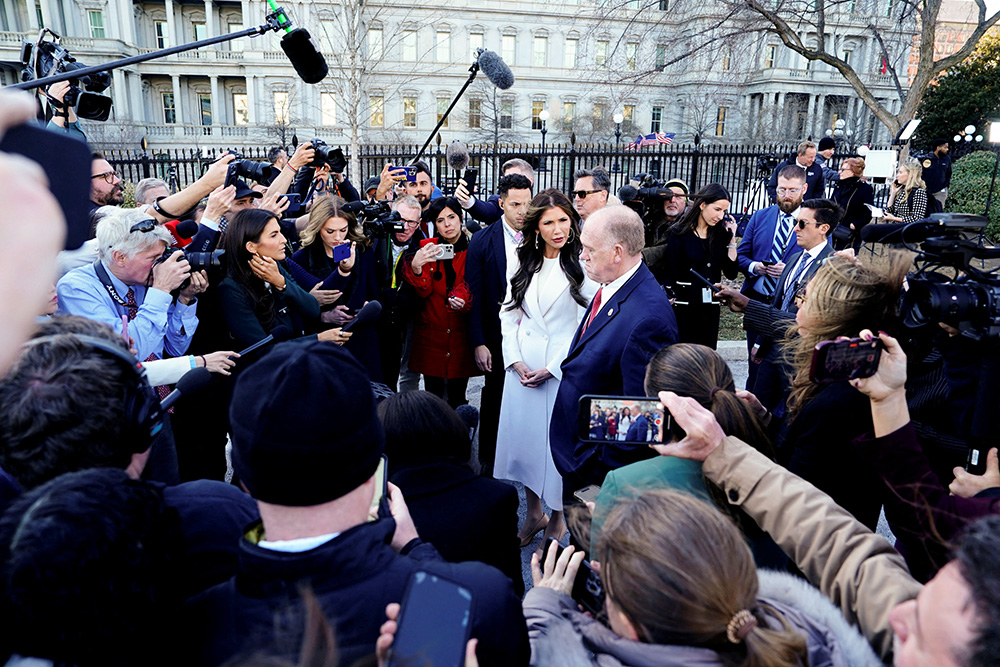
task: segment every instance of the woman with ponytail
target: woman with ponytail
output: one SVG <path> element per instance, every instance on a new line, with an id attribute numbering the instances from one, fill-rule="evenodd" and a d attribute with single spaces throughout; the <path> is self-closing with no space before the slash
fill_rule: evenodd
<path id="1" fill-rule="evenodd" d="M 584 615 L 569 594 L 583 555 L 569 546 L 558 558 L 551 547 L 542 562 L 536 555 L 531 563 L 535 587 L 526 595 L 523 604 L 532 646 L 533 664 L 658 666 L 791 667 L 826 665 L 837 667 L 881 665 L 868 643 L 818 591 L 790 574 L 757 570 L 743 535 L 728 517 L 710 504 L 677 491 L 662 490 L 619 501 L 611 511 L 595 549 L 605 596 L 606 623 Z"/>

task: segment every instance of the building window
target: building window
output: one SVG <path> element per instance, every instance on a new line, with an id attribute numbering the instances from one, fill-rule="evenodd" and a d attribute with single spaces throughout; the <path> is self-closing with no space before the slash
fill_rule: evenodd
<path id="1" fill-rule="evenodd" d="M 408 96 L 403 98 L 403 125 L 407 128 L 417 128 L 417 97 Z"/>
<path id="2" fill-rule="evenodd" d="M 235 39 L 228 42 L 230 51 L 237 52 L 242 52 L 244 49 L 244 39 Z M 228 32 L 231 33 L 243 30 L 243 26 L 242 23 L 228 23 Z"/>
<path id="3" fill-rule="evenodd" d="M 509 65 L 514 64 L 516 51 L 516 35 L 506 34 L 502 36 L 502 59 Z"/>
<path id="4" fill-rule="evenodd" d="M 380 95 L 376 96 L 370 96 L 370 127 L 384 127 L 384 97 Z"/>
<path id="5" fill-rule="evenodd" d="M 659 9 L 662 11 L 668 11 L 669 9 L 669 0 L 659 0 Z"/>
<path id="6" fill-rule="evenodd" d="M 602 102 L 593 104 L 593 119 L 595 128 L 601 125 L 606 115 L 606 104 Z"/>
<path id="7" fill-rule="evenodd" d="M 514 105 L 513 100 L 502 100 L 500 108 L 500 125 L 501 129 L 513 129 L 513 109 Z"/>
<path id="8" fill-rule="evenodd" d="M 176 124 L 176 117 L 174 95 L 172 92 L 165 92 L 161 94 L 161 100 L 163 112 L 163 120 L 165 124 Z"/>
<path id="9" fill-rule="evenodd" d="M 724 72 L 730 71 L 731 67 L 731 51 L 728 46 L 724 46 L 722 50 L 720 61 L 720 70 Z"/>
<path id="10" fill-rule="evenodd" d="M 194 37 L 195 41 L 199 41 L 207 38 L 207 27 L 205 22 L 192 22 Z"/>
<path id="11" fill-rule="evenodd" d="M 331 20 L 319 20 L 319 34 L 314 36 L 318 42 L 320 50 L 326 53 L 330 53 L 334 51 L 334 37 L 337 33 L 337 25 L 335 21 Z"/>
<path id="12" fill-rule="evenodd" d="M 563 67 L 568 68 L 575 68 L 577 64 L 577 58 L 579 39 L 577 38 L 567 38 L 565 41 L 565 50 Z"/>
<path id="13" fill-rule="evenodd" d="M 651 132 L 656 133 L 661 132 L 661 125 L 663 108 L 659 106 L 652 107 L 651 120 Z"/>
<path id="14" fill-rule="evenodd" d="M 232 95 L 234 112 L 234 123 L 237 125 L 249 125 L 249 113 L 248 98 L 246 93 L 235 93 Z"/>
<path id="15" fill-rule="evenodd" d="M 383 30 L 380 28 L 370 28 L 367 33 L 367 46 L 369 59 L 374 61 L 381 60 L 383 56 Z"/>
<path id="16" fill-rule="evenodd" d="M 637 65 L 638 43 L 628 43 L 626 46 L 626 66 L 628 70 L 635 70 Z"/>
<path id="17" fill-rule="evenodd" d="M 776 61 L 777 49 L 777 45 L 767 45 L 765 49 L 764 68 L 769 69 L 775 67 Z"/>
<path id="18" fill-rule="evenodd" d="M 812 70 L 812 60 L 806 58 L 805 60 L 804 58 L 804 68 L 807 72 Z"/>
<path id="19" fill-rule="evenodd" d="M 572 131 L 576 108 L 576 102 L 563 102 L 562 117 L 563 131 Z"/>
<path id="20" fill-rule="evenodd" d="M 634 124 L 634 117 L 635 105 L 623 105 L 622 116 L 623 114 L 623 125 L 630 131 Z"/>
<path id="21" fill-rule="evenodd" d="M 848 12 L 852 14 L 855 13 L 856 7 L 856 0 L 849 0 L 848 5 Z"/>
<path id="22" fill-rule="evenodd" d="M 202 126 L 211 126 L 213 122 L 212 112 L 211 95 L 206 93 L 202 93 L 198 95 L 201 123 Z"/>
<path id="23" fill-rule="evenodd" d="M 547 66 L 547 52 L 548 40 L 546 36 L 535 36 L 533 40 L 533 57 L 532 64 L 536 67 L 543 67 Z"/>
<path id="24" fill-rule="evenodd" d="M 720 137 L 725 136 L 725 124 L 728 111 L 728 107 L 718 107 L 717 112 L 715 136 Z"/>
<path id="25" fill-rule="evenodd" d="M 538 130 L 542 129 L 542 122 L 540 115 L 545 106 L 545 100 L 532 100 L 532 130 Z"/>
<path id="26" fill-rule="evenodd" d="M 894 7 L 894 0 L 886 0 L 886 9 L 885 16 L 891 18 Z"/>
<path id="27" fill-rule="evenodd" d="M 154 21 L 154 29 L 156 48 L 161 49 L 167 48 L 168 44 L 168 23 L 165 21 Z"/>
<path id="28" fill-rule="evenodd" d="M 595 62 L 598 67 L 602 67 L 606 65 L 608 52 L 609 42 L 605 40 L 598 40 L 596 44 L 596 55 Z"/>
<path id="29" fill-rule="evenodd" d="M 469 35 L 470 51 L 470 58 L 474 61 L 478 56 L 478 49 L 483 48 L 484 40 L 484 35 L 481 33 L 472 33 Z"/>
<path id="30" fill-rule="evenodd" d="M 666 45 L 657 45 L 655 48 L 655 64 L 656 68 L 663 69 L 666 65 Z"/>
<path id="31" fill-rule="evenodd" d="M 482 102 L 478 99 L 470 99 L 469 104 L 469 110 L 468 127 L 471 129 L 480 129 L 482 126 L 481 122 L 482 114 Z"/>
<path id="32" fill-rule="evenodd" d="M 279 125 L 286 125 L 290 123 L 289 93 L 284 91 L 273 91 L 273 98 L 274 122 Z"/>
<path id="33" fill-rule="evenodd" d="M 851 59 L 853 52 L 852 50 L 845 50 L 843 53 L 843 60 L 848 66 L 852 66 Z"/>
<path id="34" fill-rule="evenodd" d="M 436 113 L 436 122 L 441 122 L 444 118 L 441 128 L 446 130 L 449 126 L 449 117 L 445 115 L 447 112 L 451 100 L 447 97 L 438 97 L 436 100 L 437 115 Z"/>
<path id="35" fill-rule="evenodd" d="M 90 38 L 106 38 L 103 14 L 103 10 L 87 10 L 90 33 Z"/>
<path id="36" fill-rule="evenodd" d="M 415 30 L 407 30 L 403 32 L 402 47 L 402 60 L 410 62 L 415 62 L 417 59 L 417 34 Z"/>
<path id="37" fill-rule="evenodd" d="M 450 62 L 451 58 L 450 49 L 450 41 L 451 33 L 447 31 L 438 31 L 436 34 L 436 62 L 446 63 Z"/>
<path id="38" fill-rule="evenodd" d="M 320 94 L 321 100 L 321 122 L 323 126 L 332 126 L 336 125 L 336 99 L 333 93 L 327 93 L 325 92 Z"/>

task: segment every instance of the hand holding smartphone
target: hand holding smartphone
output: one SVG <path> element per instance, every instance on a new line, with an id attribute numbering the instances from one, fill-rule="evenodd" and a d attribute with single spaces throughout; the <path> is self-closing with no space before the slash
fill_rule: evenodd
<path id="1" fill-rule="evenodd" d="M 460 667 L 464 666 L 466 645 L 470 635 L 473 598 L 471 591 L 457 583 L 431 573 L 419 570 L 411 575 L 403 599 L 398 619 L 398 626 L 388 659 L 387 667 L 410 667 L 414 665 L 433 665 L 437 667 Z"/>
<path id="2" fill-rule="evenodd" d="M 860 338 L 852 338 L 839 341 L 823 341 L 815 346 L 810 371 L 810 381 L 819 384 L 826 384 L 873 376 L 878 370 L 883 344 L 877 337 L 868 342 Z"/>

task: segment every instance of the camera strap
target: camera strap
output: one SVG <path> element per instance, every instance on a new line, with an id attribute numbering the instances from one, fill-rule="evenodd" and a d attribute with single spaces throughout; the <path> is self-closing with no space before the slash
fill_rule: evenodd
<path id="1" fill-rule="evenodd" d="M 109 295 L 116 304 L 127 311 L 138 306 L 131 305 L 124 299 L 120 296 L 115 288 L 107 271 L 100 259 L 93 263 L 96 275 Z"/>

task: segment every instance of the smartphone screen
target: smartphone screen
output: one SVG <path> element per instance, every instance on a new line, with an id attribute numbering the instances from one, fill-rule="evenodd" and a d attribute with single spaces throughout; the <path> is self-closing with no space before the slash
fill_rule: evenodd
<path id="1" fill-rule="evenodd" d="M 809 378 L 815 383 L 823 384 L 870 377 L 877 372 L 883 346 L 880 339 L 865 341 L 859 338 L 840 341 L 824 341 L 816 345 L 813 355 Z"/>
<path id="2" fill-rule="evenodd" d="M 578 412 L 578 435 L 581 440 L 594 442 L 611 441 L 645 445 L 664 442 L 662 434 L 670 432 L 670 416 L 657 398 L 584 395 L 580 398 Z"/>
<path id="3" fill-rule="evenodd" d="M 601 487 L 597 485 L 590 485 L 574 492 L 574 497 L 583 503 L 591 502 L 595 502 L 601 490 Z"/>
<path id="4" fill-rule="evenodd" d="M 458 584 L 431 573 L 417 570 L 411 576 L 401 606 L 398 627 L 388 662 L 388 667 L 411 667 L 417 665 L 433 665 L 437 667 L 461 667 L 465 660 L 465 648 L 471 628 L 472 595 L 469 590 Z"/>
<path id="5" fill-rule="evenodd" d="M 375 491 L 370 509 L 368 520 L 373 521 L 382 516 L 380 509 L 383 503 L 383 500 L 388 501 L 388 494 L 387 459 L 386 455 L 382 455 L 378 464 L 375 474 Z"/>

